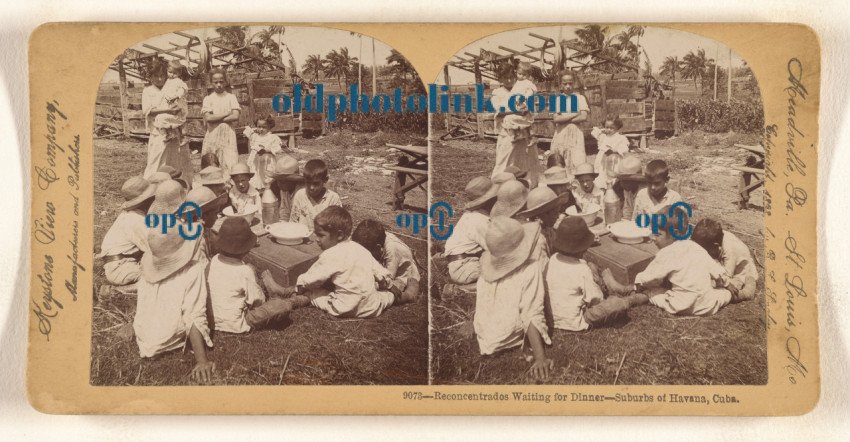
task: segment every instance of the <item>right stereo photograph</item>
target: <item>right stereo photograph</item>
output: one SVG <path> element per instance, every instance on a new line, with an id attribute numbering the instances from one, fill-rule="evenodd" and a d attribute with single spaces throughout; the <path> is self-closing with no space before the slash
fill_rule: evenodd
<path id="1" fill-rule="evenodd" d="M 582 25 L 527 28 L 494 34 L 464 47 L 448 61 L 435 82 L 447 96 L 450 112 L 431 115 L 431 201 L 450 208 L 450 234 L 431 240 L 431 379 L 434 384 L 701 385 L 764 385 L 768 378 L 764 278 L 764 148 L 761 144 L 765 121 L 759 85 L 746 61 L 720 42 L 691 33 L 651 26 Z"/>

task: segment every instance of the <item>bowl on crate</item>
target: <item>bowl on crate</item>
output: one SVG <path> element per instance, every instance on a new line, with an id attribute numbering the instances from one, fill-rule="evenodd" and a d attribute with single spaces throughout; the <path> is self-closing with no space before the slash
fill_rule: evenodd
<path id="1" fill-rule="evenodd" d="M 276 223 L 264 226 L 266 230 L 273 239 L 276 242 L 283 245 L 298 245 L 304 243 L 311 233 L 306 226 L 300 223 L 282 221 Z"/>
<path id="2" fill-rule="evenodd" d="M 608 230 L 616 241 L 625 244 L 639 244 L 645 241 L 651 234 L 651 229 L 638 227 L 634 221 L 630 221 L 624 220 L 608 225 Z"/>
<path id="3" fill-rule="evenodd" d="M 574 205 L 567 208 L 566 213 L 569 216 L 577 216 L 582 218 L 589 227 L 593 226 L 596 222 L 601 210 L 600 206 L 596 204 L 589 204 L 580 212 L 577 211 L 577 207 Z"/>
<path id="4" fill-rule="evenodd" d="M 251 225 L 256 215 L 260 208 L 253 205 L 247 205 L 241 213 L 235 213 L 233 207 L 229 206 L 223 209 L 222 213 L 226 218 L 242 217 Z"/>

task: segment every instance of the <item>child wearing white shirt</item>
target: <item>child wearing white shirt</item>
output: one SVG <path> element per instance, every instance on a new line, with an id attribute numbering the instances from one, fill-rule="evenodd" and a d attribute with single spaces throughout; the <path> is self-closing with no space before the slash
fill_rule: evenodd
<path id="1" fill-rule="evenodd" d="M 610 175 L 606 166 L 606 159 L 609 155 L 618 154 L 622 156 L 629 152 L 629 142 L 628 138 L 618 132 L 624 125 L 618 116 L 608 116 L 603 124 L 603 128 L 594 127 L 590 133 L 597 140 L 598 150 L 594 164 L 594 169 L 599 175 L 596 179 L 596 187 L 602 189 L 606 189 L 610 187 L 612 182 L 615 177 Z"/>
<path id="2" fill-rule="evenodd" d="M 184 135 L 186 119 L 188 112 L 188 107 L 186 99 L 186 95 L 188 91 L 188 85 L 179 77 L 185 69 L 178 60 L 172 60 L 168 63 L 167 72 L 168 78 L 162 88 L 163 99 L 168 106 L 173 103 L 177 103 L 180 109 L 176 114 L 161 113 L 156 116 L 154 122 L 154 126 L 165 131 L 167 140 L 173 139 L 180 135 Z M 185 145 L 189 141 L 188 137 L 183 136 L 180 144 Z"/>
<path id="3" fill-rule="evenodd" d="M 449 277 L 453 283 L 462 285 L 474 283 L 480 275 L 480 257 L 485 248 L 484 237 L 490 217 L 489 213 L 495 201 L 499 186 L 486 177 L 476 177 L 469 182 L 465 189 L 467 201 L 464 212 L 453 229 L 450 237 L 446 240 L 444 254 L 447 258 Z"/>
<path id="4" fill-rule="evenodd" d="M 392 278 L 392 284 L 389 289 L 401 303 L 415 302 L 418 297 L 421 277 L 411 249 L 394 234 L 386 231 L 385 227 L 379 221 L 372 219 L 367 219 L 360 222 L 352 234 L 352 241 L 356 242 L 366 248 L 378 262 L 386 268 Z"/>
<path id="5" fill-rule="evenodd" d="M 270 131 L 275 125 L 274 120 L 269 116 L 257 118 L 254 123 L 254 127 L 246 127 L 243 132 L 248 139 L 250 151 L 247 159 L 247 163 L 251 171 L 255 174 L 251 179 L 251 183 L 254 188 L 260 190 L 265 188 L 270 184 L 272 177 L 267 175 L 267 170 L 271 163 L 272 167 L 275 160 L 275 156 L 283 152 L 283 142 L 279 136 Z"/>
<path id="6" fill-rule="evenodd" d="M 751 251 L 739 238 L 729 231 L 723 230 L 719 221 L 711 218 L 706 218 L 697 223 L 690 239 L 703 247 L 713 259 L 717 260 L 725 269 L 729 277 L 729 288 L 732 293 L 732 304 L 753 299 L 759 277 Z"/>
<path id="7" fill-rule="evenodd" d="M 668 189 L 667 184 L 669 181 L 669 171 L 668 166 L 664 160 L 651 160 L 645 168 L 644 175 L 648 186 L 639 190 L 635 194 L 633 211 L 631 219 L 635 219 L 637 215 L 644 214 L 667 213 L 665 212 L 660 212 L 664 207 L 673 205 L 674 203 L 682 201 L 681 196 L 675 191 Z"/>
<path id="8" fill-rule="evenodd" d="M 314 218 L 325 209 L 332 206 L 342 206 L 341 199 L 337 193 L 325 187 L 328 180 L 328 169 L 326 163 L 319 159 L 313 159 L 306 163 L 303 170 L 304 186 L 296 191 L 292 199 L 290 222 L 303 223 L 311 232 L 314 228 Z"/>
<path id="9" fill-rule="evenodd" d="M 260 193 L 250 184 L 250 180 L 254 175 L 249 169 L 248 165 L 240 162 L 235 165 L 231 170 L 231 178 L 233 185 L 230 190 L 229 195 L 230 203 L 234 209 L 234 213 L 242 214 L 251 209 L 259 210 L 262 206 Z"/>

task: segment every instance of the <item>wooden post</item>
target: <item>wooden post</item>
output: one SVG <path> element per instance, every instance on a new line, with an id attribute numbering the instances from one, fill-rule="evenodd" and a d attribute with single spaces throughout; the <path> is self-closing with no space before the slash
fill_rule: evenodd
<path id="1" fill-rule="evenodd" d="M 731 103 L 731 99 L 732 85 L 731 81 L 732 75 L 732 51 L 729 47 L 728 67 L 727 84 L 727 103 Z"/>
<path id="2" fill-rule="evenodd" d="M 674 63 L 672 77 L 672 90 L 671 99 L 673 103 L 674 111 L 674 128 L 673 132 L 677 136 L 679 127 L 678 122 L 678 118 L 677 107 L 675 99 L 676 83 L 676 73 L 678 65 L 678 58 L 677 55 L 674 59 Z"/>
<path id="3" fill-rule="evenodd" d="M 372 42 L 372 94 L 375 95 L 377 94 L 377 79 L 378 75 L 375 54 L 375 41 L 374 37 L 371 38 Z"/>
<path id="4" fill-rule="evenodd" d="M 129 121 L 127 115 L 128 106 L 127 85 L 127 78 L 124 66 L 124 56 L 122 55 L 118 61 L 119 87 L 121 114 L 123 133 L 125 137 L 129 137 L 130 135 Z"/>
<path id="5" fill-rule="evenodd" d="M 449 72 L 449 66 L 450 65 L 446 64 L 443 71 L 445 84 L 449 87 L 449 96 L 451 96 L 451 82 Z M 445 114 L 445 128 L 447 132 L 451 132 L 451 121 L 452 115 L 450 107 Z"/>
<path id="6" fill-rule="evenodd" d="M 717 86 L 718 88 L 717 80 L 718 74 L 719 52 L 719 44 L 716 43 L 716 54 L 714 66 L 714 84 L 713 89 L 714 87 L 713 100 L 716 101 L 717 99 Z"/>
<path id="7" fill-rule="evenodd" d="M 476 119 L 477 135 L 479 139 L 484 139 L 484 131 L 482 118 L 480 113 L 476 112 L 475 115 Z M 473 58 L 475 83 L 481 85 L 483 80 L 478 61 L 478 59 Z"/>

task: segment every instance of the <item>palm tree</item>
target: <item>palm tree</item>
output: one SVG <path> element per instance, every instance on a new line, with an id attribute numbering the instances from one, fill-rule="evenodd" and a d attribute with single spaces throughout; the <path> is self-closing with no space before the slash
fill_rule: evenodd
<path id="1" fill-rule="evenodd" d="M 701 93 L 703 82 L 708 73 L 709 64 L 715 61 L 712 59 L 708 59 L 704 49 L 698 49 L 696 53 L 692 51 L 685 55 L 682 66 L 682 77 L 688 79 L 693 79 L 695 85 Z M 699 87 L 697 82 L 699 79 Z"/>
<path id="2" fill-rule="evenodd" d="M 403 80 L 407 80 L 408 73 L 415 75 L 415 71 L 409 61 L 396 50 L 392 49 L 390 54 L 386 59 L 387 63 L 391 66 L 393 75 L 395 77 L 401 78 Z"/>
<path id="3" fill-rule="evenodd" d="M 633 25 L 628 27 L 613 38 L 616 42 L 611 45 L 617 51 L 619 60 L 632 65 L 637 63 L 639 51 L 638 44 L 631 40 L 636 39 L 639 41 L 640 37 L 644 35 L 644 27 Z"/>
<path id="4" fill-rule="evenodd" d="M 355 68 L 358 61 L 357 57 L 351 57 L 348 52 L 348 48 L 344 47 L 337 50 L 333 50 L 326 55 L 323 71 L 326 76 L 337 79 L 339 85 L 342 87 L 344 79 L 346 88 L 350 82 L 349 80 L 353 68 Z"/>
<path id="5" fill-rule="evenodd" d="M 302 74 L 308 78 L 312 77 L 314 83 L 319 80 L 318 79 L 320 72 L 324 71 L 325 62 L 320 55 L 316 54 L 317 55 L 309 55 L 305 61 L 303 67 Z"/>
<path id="6" fill-rule="evenodd" d="M 663 63 L 659 72 L 662 78 L 675 81 L 674 77 L 676 72 L 681 72 L 681 66 L 682 62 L 677 57 L 669 56 L 665 58 Z"/>

